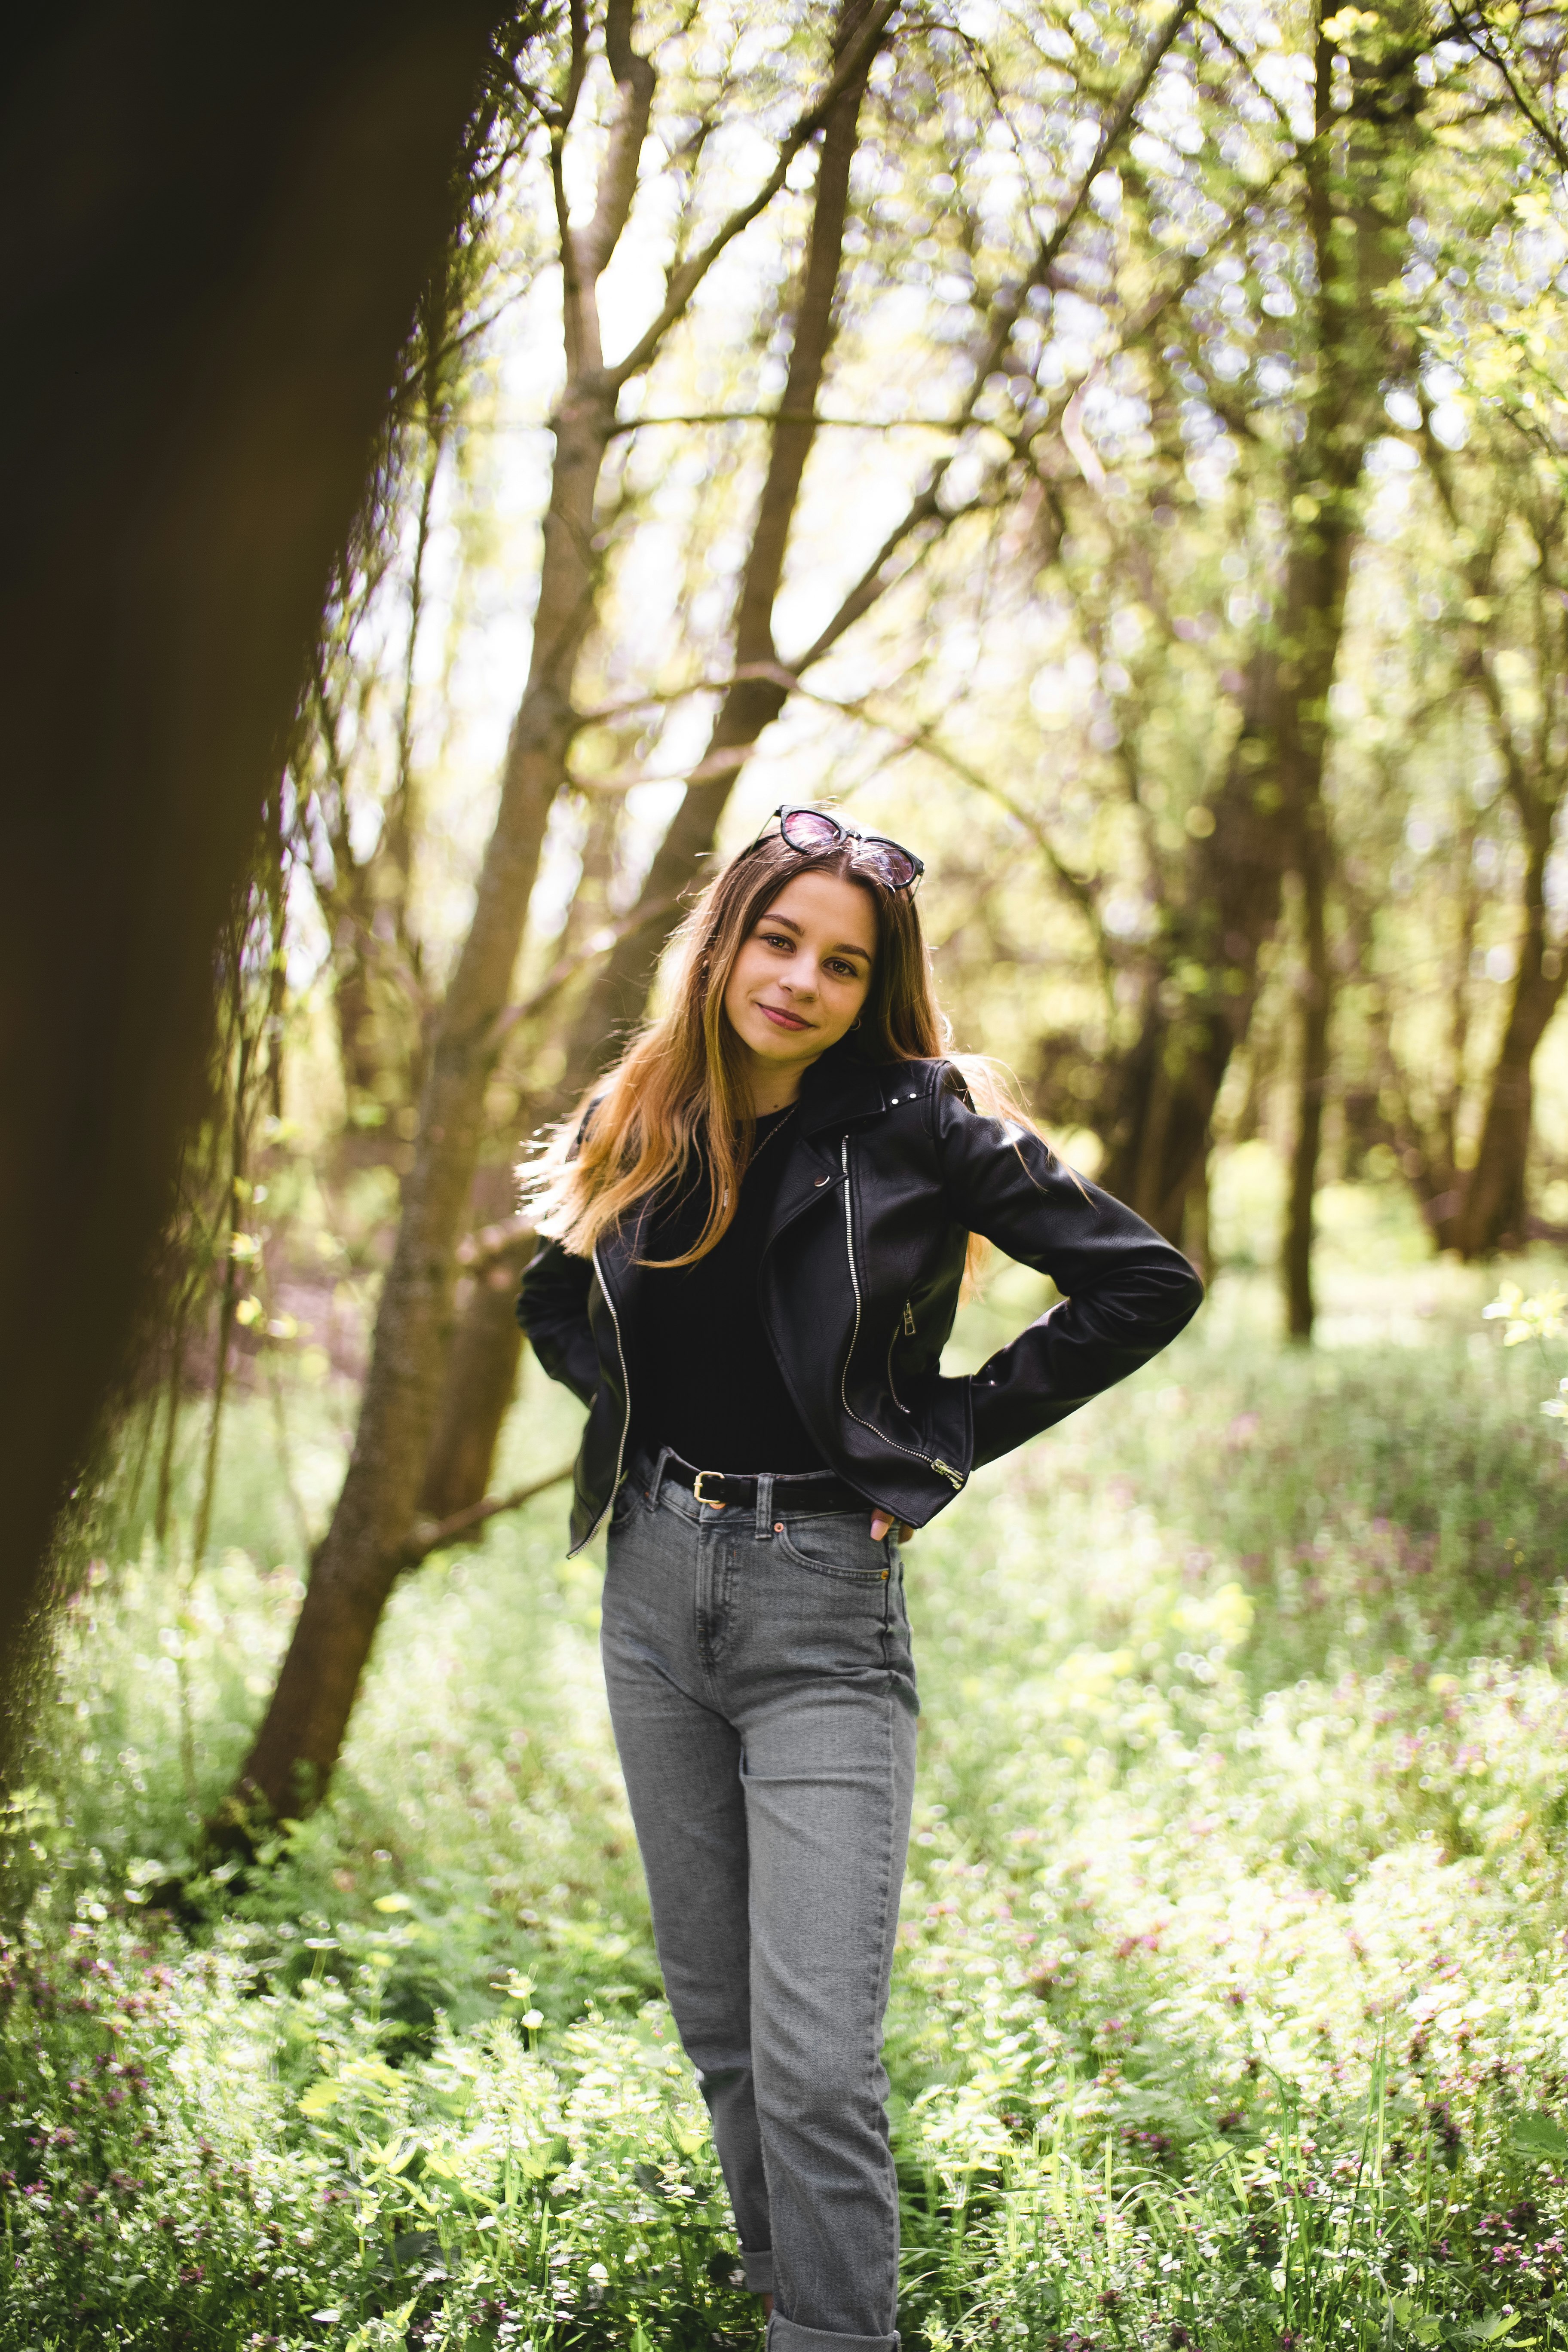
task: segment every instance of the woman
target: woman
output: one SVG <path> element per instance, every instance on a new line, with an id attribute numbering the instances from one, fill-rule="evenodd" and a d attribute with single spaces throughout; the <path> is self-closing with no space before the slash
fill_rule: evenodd
<path id="1" fill-rule="evenodd" d="M 518 1311 L 542 1366 L 590 1405 L 574 1480 L 574 1548 L 610 1516 L 602 1640 L 614 1727 L 645 1866 L 668 1997 L 707 2098 L 750 2286 L 766 2298 L 771 2352 L 867 2352 L 897 2344 L 897 2207 L 879 2048 L 911 1805 L 918 1705 L 898 1545 L 961 1492 L 973 1470 L 1061 1419 L 1165 1346 L 1196 1310 L 1202 1288 L 1186 1261 L 1131 1213 L 1064 1168 L 1020 1119 L 983 1111 L 944 1043 L 914 898 L 921 860 L 819 810 L 788 807 L 710 884 L 679 936 L 668 1002 L 526 1179 L 545 1242 L 525 1275 Z M 940 1372 L 973 1235 L 1052 1277 L 1064 1298 L 972 1377 Z"/>

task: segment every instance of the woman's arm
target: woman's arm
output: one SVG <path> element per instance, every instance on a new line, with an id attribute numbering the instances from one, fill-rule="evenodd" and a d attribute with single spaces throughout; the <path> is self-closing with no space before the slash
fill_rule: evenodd
<path id="1" fill-rule="evenodd" d="M 590 1260 L 567 1255 L 553 1240 L 542 1243 L 523 1275 L 517 1303 L 517 1318 L 546 1374 L 568 1387 L 584 1403 L 591 1403 L 599 1383 L 598 1358 L 588 1316 L 588 1297 L 594 1271 Z"/>
<path id="2" fill-rule="evenodd" d="M 1131 1211 L 1064 1166 L 1032 1131 L 976 1112 L 966 1099 L 959 1073 L 949 1066 L 940 1076 L 932 1102 L 934 1138 L 954 1222 L 986 1237 L 1014 1259 L 1050 1276 L 1064 1298 L 986 1361 L 972 1381 L 975 1466 L 995 1458 L 1057 1422 L 1141 1366 L 1179 1334 L 1203 1301 L 1203 1285 L 1186 1259 Z"/>

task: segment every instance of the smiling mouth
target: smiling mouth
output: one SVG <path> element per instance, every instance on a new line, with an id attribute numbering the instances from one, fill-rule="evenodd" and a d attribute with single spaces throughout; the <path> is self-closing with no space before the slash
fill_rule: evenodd
<path id="1" fill-rule="evenodd" d="M 761 1003 L 758 1008 L 775 1026 L 791 1031 L 798 1031 L 809 1028 L 812 1024 L 799 1016 L 765 1003 Z"/>

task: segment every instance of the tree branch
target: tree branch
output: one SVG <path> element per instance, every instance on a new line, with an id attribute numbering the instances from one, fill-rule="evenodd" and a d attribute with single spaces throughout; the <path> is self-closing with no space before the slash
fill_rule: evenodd
<path id="1" fill-rule="evenodd" d="M 502 1496 L 489 1497 L 441 1521 L 418 1523 L 404 1544 L 399 1565 L 405 1572 L 419 1565 L 432 1552 L 445 1547 L 497 1517 L 518 1508 L 572 1476 L 574 1465 L 569 1464 Z"/>
<path id="2" fill-rule="evenodd" d="M 651 908 L 636 909 L 618 922 L 597 932 L 587 947 L 561 958 L 530 997 L 502 1010 L 492 1024 L 486 1046 L 492 1055 L 512 1029 L 538 1016 L 575 976 L 607 955 L 620 940 L 655 918 L 668 912 L 675 901 L 667 899 Z"/>
<path id="3" fill-rule="evenodd" d="M 978 422 L 973 412 L 1004 354 L 1032 291 L 1045 281 L 1088 200 L 1090 187 L 1125 133 L 1159 67 L 1196 1 L 1176 0 L 1168 18 L 1147 49 L 1133 78 L 1101 131 L 1094 154 L 1065 211 L 1040 243 L 1028 275 L 1015 289 L 996 299 L 973 366 L 969 388 L 948 428 L 957 433 Z M 903 541 L 935 520 L 943 530 L 953 518 L 943 513 L 939 502 L 941 487 L 957 451 L 943 454 L 868 567 L 814 643 L 794 664 L 799 673 L 816 665 L 884 591 L 879 575 Z"/>
<path id="4" fill-rule="evenodd" d="M 780 146 L 774 169 L 752 198 L 731 213 L 700 250 L 672 273 L 664 307 L 631 351 L 605 373 L 616 391 L 650 364 L 670 327 L 679 321 L 701 281 L 723 251 L 770 204 L 783 186 L 795 156 L 819 131 L 841 93 L 860 74 L 866 57 L 879 43 L 900 0 L 878 0 L 862 26 L 847 47 L 832 77 L 814 104 L 799 118 Z"/>
<path id="5" fill-rule="evenodd" d="M 815 429 L 841 429 L 882 432 L 914 429 L 950 433 L 967 429 L 963 422 L 949 416 L 902 416 L 884 419 L 834 417 L 802 409 L 779 408 L 702 412 L 679 415 L 637 416 L 618 421 L 613 429 L 616 436 L 659 426 L 704 426 L 742 422 L 808 425 Z M 512 429 L 544 429 L 526 426 Z"/>
<path id="6" fill-rule="evenodd" d="M 638 168 L 657 86 L 657 75 L 650 60 L 633 50 L 630 35 L 634 12 L 633 0 L 608 0 L 605 25 L 605 55 L 621 100 L 598 179 L 595 216 L 588 228 L 574 241 L 581 277 L 589 287 L 595 285 L 616 249 L 626 224 L 637 190 Z"/>

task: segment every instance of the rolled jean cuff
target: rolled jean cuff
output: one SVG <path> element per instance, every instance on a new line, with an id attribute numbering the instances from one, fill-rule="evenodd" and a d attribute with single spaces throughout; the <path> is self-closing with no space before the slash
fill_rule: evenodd
<path id="1" fill-rule="evenodd" d="M 774 2286 L 773 2256 L 772 2248 L 751 2252 L 742 2247 L 741 2255 L 746 2290 L 755 2294 L 772 2294 Z"/>
<path id="2" fill-rule="evenodd" d="M 897 2352 L 900 2340 L 898 2334 L 869 2336 L 833 2333 L 808 2328 L 783 2317 L 775 2309 L 768 2323 L 766 2337 L 767 2352 Z"/>

